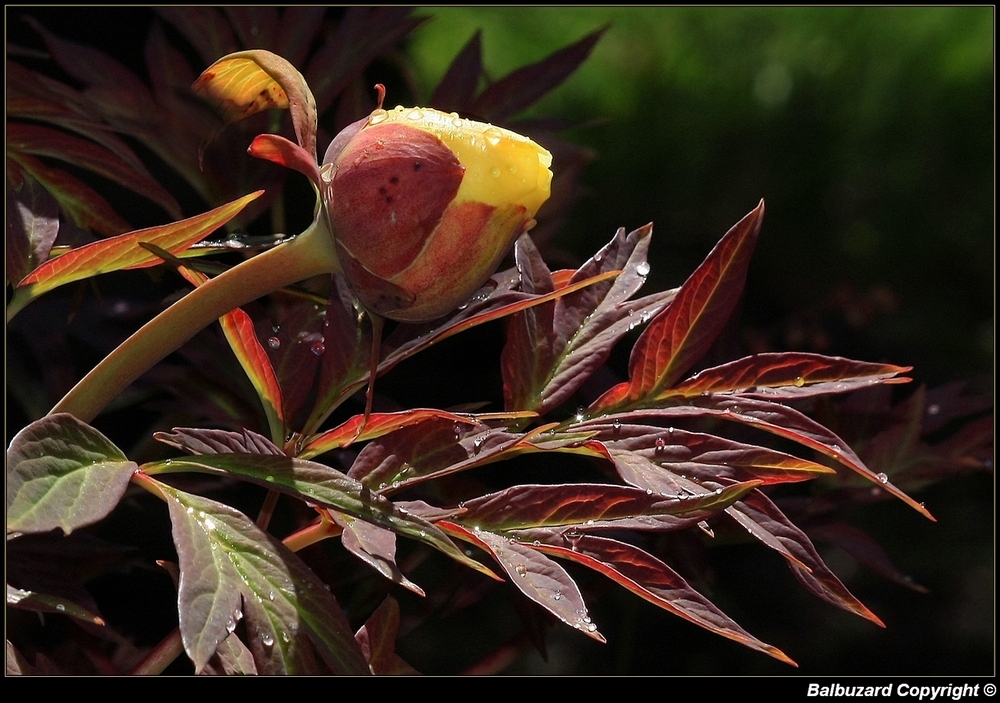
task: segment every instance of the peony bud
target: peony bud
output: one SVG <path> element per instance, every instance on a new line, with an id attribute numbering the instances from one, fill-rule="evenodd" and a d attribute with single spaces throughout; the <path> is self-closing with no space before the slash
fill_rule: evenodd
<path id="1" fill-rule="evenodd" d="M 369 310 L 387 318 L 410 322 L 428 321 L 449 313 L 471 297 L 488 280 L 515 239 L 533 225 L 536 212 L 549 196 L 551 154 L 530 140 L 511 131 L 431 109 L 398 107 L 389 111 L 377 109 L 369 117 L 346 128 L 329 146 L 321 173 L 327 185 L 326 203 L 340 264 L 355 293 Z"/>

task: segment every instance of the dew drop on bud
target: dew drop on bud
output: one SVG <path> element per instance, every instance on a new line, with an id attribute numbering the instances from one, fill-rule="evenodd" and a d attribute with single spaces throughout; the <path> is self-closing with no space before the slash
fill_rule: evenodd
<path id="1" fill-rule="evenodd" d="M 484 132 L 484 136 L 491 146 L 498 146 L 503 138 L 502 132 L 497 127 L 491 127 Z"/>
<path id="2" fill-rule="evenodd" d="M 496 179 L 500 177 L 502 173 L 501 169 L 497 167 L 495 167 L 491 169 L 490 174 L 494 179 Z"/>
<path id="3" fill-rule="evenodd" d="M 416 121 L 422 120 L 424 116 L 423 112 L 418 109 L 411 109 L 406 115 L 407 118 Z"/>
<path id="4" fill-rule="evenodd" d="M 388 114 L 386 110 L 382 109 L 377 109 L 372 112 L 369 118 L 368 123 L 370 125 L 375 125 L 380 123 L 384 121 L 388 118 Z"/>

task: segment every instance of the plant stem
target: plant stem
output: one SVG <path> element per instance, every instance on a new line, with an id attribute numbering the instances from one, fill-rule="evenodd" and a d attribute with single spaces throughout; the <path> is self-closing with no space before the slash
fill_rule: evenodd
<path id="1" fill-rule="evenodd" d="M 134 675 L 155 675 L 160 673 L 184 652 L 180 629 L 175 629 L 150 652 L 147 656 L 130 674 Z"/>
<path id="2" fill-rule="evenodd" d="M 338 270 L 332 237 L 320 218 L 308 229 L 290 242 L 285 243 L 245 261 L 206 283 L 172 305 L 141 328 L 112 352 L 78 383 L 49 413 L 66 412 L 85 422 L 90 422 L 123 390 L 162 359 L 180 347 L 198 332 L 229 311 L 283 287 L 313 276 Z"/>

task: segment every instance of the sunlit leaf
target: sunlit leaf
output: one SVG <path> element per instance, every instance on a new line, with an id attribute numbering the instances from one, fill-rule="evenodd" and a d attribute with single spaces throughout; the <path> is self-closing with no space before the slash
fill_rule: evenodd
<path id="1" fill-rule="evenodd" d="M 316 161 L 316 131 L 317 111 L 314 96 L 302 75 L 285 59 L 263 48 L 229 54 L 218 60 L 202 73 L 193 86 L 194 91 L 220 107 L 228 125 L 267 109 L 289 109 L 299 145 Z"/>
<path id="2" fill-rule="evenodd" d="M 6 590 L 6 602 L 8 606 L 20 609 L 38 612 L 66 615 L 82 621 L 98 625 L 105 625 L 104 620 L 86 608 L 70 601 L 64 597 L 40 593 L 13 587 L 7 583 Z"/>
<path id="3" fill-rule="evenodd" d="M 239 476 L 262 486 L 345 513 L 423 542 L 471 568 L 482 571 L 482 565 L 466 556 L 434 525 L 412 514 L 401 510 L 386 498 L 371 491 L 360 483 L 325 465 L 290 457 L 255 454 L 215 454 L 195 457 L 184 457 L 143 465 L 143 471 L 149 474 L 194 471 Z"/>
<path id="4" fill-rule="evenodd" d="M 233 218 L 250 202 L 261 195 L 261 190 L 203 214 L 166 225 L 140 230 L 98 241 L 78 248 L 49 261 L 36 269 L 18 284 L 17 294 L 29 300 L 66 283 L 117 270 L 143 268 L 160 264 L 163 260 L 138 244 L 145 241 L 176 255 L 207 236 Z"/>
<path id="5" fill-rule="evenodd" d="M 337 427 L 308 440 L 297 455 L 301 458 L 308 459 L 354 442 L 367 441 L 410 426 L 419 424 L 431 419 L 438 419 L 461 425 L 475 425 L 476 421 L 469 416 L 432 409 L 416 409 L 394 413 L 371 413 L 366 422 L 363 415 L 354 416 Z"/>
<path id="6" fill-rule="evenodd" d="M 60 527 L 66 535 L 75 529 L 97 522 L 111 512 L 122 497 L 137 466 L 101 433 L 68 414 L 57 414 L 44 417 L 20 431 L 13 439 L 7 453 L 6 509 L 7 513 L 7 532 L 44 532 Z"/>
<path id="7" fill-rule="evenodd" d="M 195 455 L 240 453 L 245 454 L 260 454 L 284 456 L 280 448 L 263 436 L 244 428 L 241 432 L 199 428 L 175 428 L 169 432 L 158 432 L 153 435 L 157 440 L 187 453 Z"/>
<path id="8" fill-rule="evenodd" d="M 910 367 L 871 363 L 807 353 L 786 352 L 760 354 L 700 371 L 689 379 L 663 392 L 659 398 L 692 397 L 707 393 L 737 392 L 742 395 L 772 399 L 792 399 L 809 396 L 846 392 L 881 383 L 904 383 L 910 380 L 899 375 L 911 371 Z"/>
<path id="9" fill-rule="evenodd" d="M 535 549 L 487 530 L 471 530 L 448 522 L 444 527 L 487 551 L 502 567 L 507 574 L 512 584 L 529 598 L 550 612 L 563 622 L 602 643 L 606 641 L 590 618 L 580 590 L 569 574 L 558 564 Z"/>
<path id="10" fill-rule="evenodd" d="M 751 255 L 759 235 L 764 206 L 763 202 L 730 229 L 680 289 L 670 305 L 652 321 L 636 342 L 629 361 L 629 381 L 614 387 L 592 405 L 589 411 L 593 413 L 656 396 L 662 390 L 670 387 L 706 353 L 727 321 L 742 292 Z"/>
<path id="11" fill-rule="evenodd" d="M 359 675 L 369 670 L 337 601 L 315 574 L 280 542 L 255 526 L 247 517 L 229 506 L 154 482 L 168 503 L 181 573 L 178 604 L 182 641 L 198 672 L 203 669 L 222 641 L 233 632 L 241 615 L 246 621 L 249 642 L 258 672 L 266 674 L 294 674 L 323 673 L 314 662 L 316 654 L 333 673 Z"/>
<path id="12" fill-rule="evenodd" d="M 281 388 L 267 353 L 261 344 L 256 334 L 253 321 L 247 313 L 240 308 L 235 308 L 219 318 L 225 337 L 261 400 L 272 436 L 276 438 L 284 438 L 286 426 Z M 179 271 L 184 278 L 197 287 L 208 281 L 208 277 L 198 271 L 185 267 L 179 267 Z"/>
<path id="13" fill-rule="evenodd" d="M 403 575 L 395 562 L 396 536 L 393 532 L 360 520 L 331 511 L 331 517 L 343 530 L 341 540 L 343 547 L 377 571 L 389 580 L 421 596 L 425 595 L 422 589 Z"/>
<path id="14" fill-rule="evenodd" d="M 544 544 L 539 549 L 547 553 L 572 560 L 596 570 L 653 604 L 708 630 L 794 666 L 795 662 L 780 650 L 759 640 L 746 631 L 688 584 L 666 564 L 635 546 L 611 539 L 586 535 L 574 538 L 571 549 L 561 545 L 559 536 L 540 531 L 525 533 L 524 538 L 538 539 Z"/>

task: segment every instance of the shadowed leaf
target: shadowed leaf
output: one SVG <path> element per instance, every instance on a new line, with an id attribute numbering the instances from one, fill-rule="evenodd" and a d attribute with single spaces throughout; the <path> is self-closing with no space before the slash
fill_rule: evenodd
<path id="1" fill-rule="evenodd" d="M 24 610 L 46 613 L 66 615 L 82 621 L 98 625 L 105 625 L 104 620 L 100 617 L 86 608 L 70 601 L 64 597 L 45 594 L 17 588 L 7 584 L 6 589 L 6 602 L 8 606 Z"/>
<path id="2" fill-rule="evenodd" d="M 27 177 L 22 180 L 21 188 L 15 189 L 8 183 L 6 194 L 7 220 L 6 237 L 6 280 L 15 285 L 33 270 L 47 260 L 59 230 L 58 207 L 56 200 L 32 178 Z"/>
<path id="3" fill-rule="evenodd" d="M 137 466 L 101 433 L 68 414 L 57 414 L 44 417 L 20 431 L 13 439 L 7 453 L 6 509 L 7 532 L 44 532 L 60 528 L 67 534 L 76 529 L 99 521 L 114 509 L 124 493 Z"/>
<path id="4" fill-rule="evenodd" d="M 800 530 L 761 492 L 753 492 L 727 511 L 740 525 L 761 542 L 784 556 L 796 578 L 821 599 L 838 607 L 858 615 L 880 626 L 885 626 L 879 618 L 853 596 L 822 560 L 807 536 Z"/>
<path id="5" fill-rule="evenodd" d="M 607 28 L 605 27 L 590 34 L 573 44 L 536 63 L 517 69 L 485 89 L 475 102 L 473 112 L 489 121 L 499 123 L 533 104 L 540 98 L 567 79 L 588 56 Z"/>
<path id="6" fill-rule="evenodd" d="M 380 605 L 355 635 L 369 663 L 372 673 L 376 675 L 414 675 L 418 673 L 395 653 L 395 643 L 400 623 L 399 605 L 390 595 Z"/>
<path id="7" fill-rule="evenodd" d="M 331 511 L 332 520 L 343 529 L 341 540 L 343 547 L 377 571 L 389 580 L 421 596 L 426 595 L 422 589 L 404 576 L 395 563 L 396 536 L 393 532 L 360 520 Z"/>
<path id="8" fill-rule="evenodd" d="M 814 538 L 834 544 L 858 561 L 888 580 L 920 593 L 929 593 L 929 589 L 915 582 L 912 577 L 903 573 L 893 563 L 882 547 L 869 535 L 855 527 L 842 522 L 838 522 L 817 527 L 811 527 L 810 531 Z"/>
<path id="9" fill-rule="evenodd" d="M 763 202 L 730 229 L 680 289 L 670 305 L 653 320 L 636 342 L 629 361 L 629 381 L 614 387 L 592 405 L 590 411 L 594 413 L 624 404 L 631 404 L 656 395 L 662 390 L 670 387 L 696 362 L 706 353 L 723 327 L 741 295 L 750 258 L 759 235 L 764 206 Z"/>
<path id="10" fill-rule="evenodd" d="M 454 59 L 435 89 L 429 103 L 439 110 L 446 112 L 466 112 L 472 105 L 482 72 L 482 31 L 477 31 Z"/>
<path id="11" fill-rule="evenodd" d="M 242 432 L 197 428 L 175 428 L 170 432 L 157 432 L 153 435 L 156 440 L 192 455 L 221 454 L 231 454 L 235 453 L 285 456 L 279 447 L 263 436 L 244 428 Z"/>

